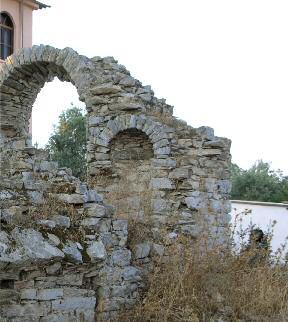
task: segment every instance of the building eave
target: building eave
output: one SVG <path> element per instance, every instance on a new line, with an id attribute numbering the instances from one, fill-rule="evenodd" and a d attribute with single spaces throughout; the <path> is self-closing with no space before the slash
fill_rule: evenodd
<path id="1" fill-rule="evenodd" d="M 40 9 L 50 8 L 51 6 L 45 4 L 41 2 L 34 0 L 33 1 L 39 8 Z"/>

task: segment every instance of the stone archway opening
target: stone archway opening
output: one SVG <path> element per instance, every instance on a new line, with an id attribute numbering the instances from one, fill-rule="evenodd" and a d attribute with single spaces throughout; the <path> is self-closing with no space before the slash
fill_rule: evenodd
<path id="1" fill-rule="evenodd" d="M 38 94 L 46 83 L 52 81 L 56 76 L 62 81 L 66 81 L 71 82 L 71 81 L 66 71 L 62 68 L 50 63 L 36 63 L 22 65 L 19 69 L 15 70 L 3 84 L 1 90 L 1 97 L 2 105 L 1 112 L 2 116 L 1 123 L 1 129 L 2 135 L 9 138 L 22 137 L 29 137 L 31 133 L 29 127 L 32 112 L 32 108 Z"/>
<path id="2" fill-rule="evenodd" d="M 61 82 L 56 76 L 53 81 L 45 83 L 44 87 L 40 91 L 32 107 L 32 116 L 30 122 L 30 127 L 29 131 L 32 136 L 32 143 L 34 147 L 44 148 L 48 142 L 49 138 L 57 128 L 59 124 L 59 116 L 66 111 L 74 107 L 81 109 L 84 114 L 86 108 L 84 103 L 80 101 L 76 88 L 69 82 Z"/>
<path id="3" fill-rule="evenodd" d="M 94 69 L 93 63 L 88 58 L 79 55 L 69 47 L 62 50 L 47 46 L 40 45 L 29 48 L 24 48 L 8 58 L 1 66 L 0 91 L 1 114 L 0 131 L 1 142 L 20 140 L 26 141 L 24 145 L 29 146 L 29 138 L 30 134 L 29 129 L 29 122 L 31 118 L 32 108 L 37 96 L 45 84 L 52 81 L 56 76 L 60 81 L 72 83 L 76 89 L 81 100 L 86 102 L 88 85 L 94 78 L 86 73 Z"/>

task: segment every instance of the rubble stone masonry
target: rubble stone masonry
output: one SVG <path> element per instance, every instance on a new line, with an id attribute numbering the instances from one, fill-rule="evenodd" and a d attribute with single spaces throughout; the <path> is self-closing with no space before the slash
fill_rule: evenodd
<path id="1" fill-rule="evenodd" d="M 229 177 L 230 143 L 228 139 L 214 136 L 213 130 L 208 127 L 193 128 L 172 116 L 173 108 L 166 104 L 165 100 L 156 98 L 150 86 L 144 86 L 111 57 L 94 57 L 90 59 L 68 48 L 62 50 L 42 45 L 23 49 L 9 58 L 0 67 L 0 150 L 1 154 L 0 193 L 0 321 L 107 321 L 116 316 L 119 310 L 132 307 L 136 302 L 142 289 L 145 285 L 143 277 L 153 268 L 153 258 L 165 256 L 167 241 L 185 233 L 192 240 L 204 235 L 221 243 L 225 237 L 229 221 L 230 204 L 229 200 L 230 184 Z M 46 152 L 32 147 L 28 129 L 33 104 L 42 87 L 55 77 L 70 82 L 76 87 L 80 100 L 85 103 L 87 111 L 87 181 L 83 182 L 73 176 L 69 169 L 58 167 L 57 163 L 50 160 Z M 149 238 L 138 243 L 127 244 L 131 223 L 142 225 L 149 224 Z"/>

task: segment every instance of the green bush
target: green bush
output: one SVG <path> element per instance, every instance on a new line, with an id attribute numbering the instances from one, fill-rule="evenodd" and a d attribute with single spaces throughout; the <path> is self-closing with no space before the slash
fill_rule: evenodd
<path id="1" fill-rule="evenodd" d="M 283 176 L 282 172 L 279 170 L 276 171 L 271 169 L 269 163 L 259 160 L 248 170 L 244 170 L 235 164 L 231 164 L 231 176 L 232 184 L 231 199 L 236 200 L 245 200 L 271 202 L 282 202 L 288 199 L 288 177 Z"/>
<path id="2" fill-rule="evenodd" d="M 82 179 L 85 177 L 86 173 L 86 117 L 81 109 L 72 105 L 71 107 L 59 115 L 59 123 L 50 137 L 46 149 L 48 149 L 51 155 L 52 160 L 57 161 L 60 167 L 67 167 L 71 169 L 73 173 L 73 175 Z"/>

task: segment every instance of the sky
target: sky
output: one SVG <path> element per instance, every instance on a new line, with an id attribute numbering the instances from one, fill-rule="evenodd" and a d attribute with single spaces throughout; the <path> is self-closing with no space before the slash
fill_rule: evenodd
<path id="1" fill-rule="evenodd" d="M 166 99 L 167 103 L 174 106 L 174 115 L 186 121 L 193 127 L 208 126 L 214 128 L 216 136 L 227 137 L 232 140 L 231 152 L 233 161 L 243 168 L 248 168 L 258 159 L 269 161 L 274 169 L 280 168 L 288 176 L 288 151 L 287 147 L 288 107 L 288 1 L 244 0 L 240 1 L 230 0 L 148 0 L 144 1 L 128 0 L 42 0 L 53 7 L 34 13 L 33 44 L 49 44 L 57 48 L 71 47 L 81 54 L 89 57 L 98 56 L 113 56 L 120 64 L 125 65 L 132 75 L 146 85 L 151 85 L 157 97 Z M 77 92 L 71 84 L 55 81 L 46 85 L 39 94 L 33 110 L 33 140 L 43 146 L 46 142 L 62 110 L 70 106 L 71 101 L 78 105 Z"/>

